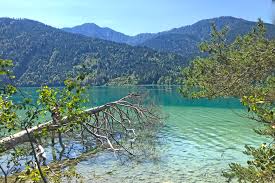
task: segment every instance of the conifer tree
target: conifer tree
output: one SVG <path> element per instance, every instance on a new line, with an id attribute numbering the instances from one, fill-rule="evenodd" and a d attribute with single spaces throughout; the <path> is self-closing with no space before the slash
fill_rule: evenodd
<path id="1" fill-rule="evenodd" d="M 183 69 L 181 78 L 182 86 L 180 92 L 184 95 L 193 98 L 209 98 L 211 99 L 219 97 L 234 97 L 239 98 L 241 102 L 248 110 L 249 118 L 259 122 L 259 128 L 254 130 L 257 134 L 269 137 L 259 147 L 245 146 L 245 154 L 249 156 L 249 160 L 246 167 L 237 163 L 230 163 L 228 171 L 222 173 L 229 181 L 234 179 L 240 182 L 275 182 L 275 104 L 275 40 L 269 40 L 265 38 L 265 28 L 263 22 L 259 20 L 257 26 L 248 34 L 244 36 L 238 37 L 230 44 L 226 39 L 226 35 L 229 29 L 226 27 L 219 32 L 214 24 L 212 27 L 212 38 L 209 42 L 205 42 L 200 45 L 200 49 L 208 55 L 202 58 L 196 58 L 187 68 Z"/>

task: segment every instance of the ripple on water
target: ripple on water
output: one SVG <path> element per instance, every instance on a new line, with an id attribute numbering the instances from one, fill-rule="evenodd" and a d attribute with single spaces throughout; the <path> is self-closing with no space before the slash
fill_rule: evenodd
<path id="1" fill-rule="evenodd" d="M 132 92 L 147 92 L 151 99 L 161 106 L 164 113 L 169 116 L 163 128 L 158 135 L 161 142 L 158 147 L 159 157 L 159 161 L 148 160 L 140 163 L 130 162 L 126 164 L 122 164 L 112 153 L 108 152 L 99 153 L 94 157 L 79 163 L 77 167 L 78 172 L 85 178 L 84 182 L 90 183 L 95 182 L 110 182 L 114 183 L 129 182 L 167 183 L 184 182 L 189 183 L 196 182 L 225 182 L 225 180 L 221 175 L 221 170 L 227 168 L 229 162 L 245 162 L 246 158 L 242 153 L 244 144 L 258 145 L 265 140 L 254 133 L 252 128 L 257 126 L 258 124 L 240 117 L 235 113 L 244 113 L 242 110 L 238 100 L 231 99 L 210 101 L 204 100 L 188 100 L 183 98 L 178 94 L 177 87 L 157 86 L 136 86 L 134 87 L 96 87 L 92 89 L 90 101 L 87 106 L 94 106 L 118 99 Z M 25 88 L 32 96 L 37 97 L 36 88 Z"/>
<path id="2" fill-rule="evenodd" d="M 256 144 L 261 142 L 261 138 L 255 138 L 255 135 L 251 129 L 251 125 L 255 125 L 253 123 L 241 118 L 234 114 L 231 110 L 223 108 L 189 107 L 173 107 L 169 106 L 162 109 L 169 114 L 169 118 L 159 135 L 163 142 L 159 147 L 160 153 L 160 160 L 157 162 L 135 163 L 131 163 L 126 166 L 120 164 L 116 158 L 108 153 L 102 153 L 91 159 L 85 163 L 79 163 L 78 168 L 79 172 L 84 173 L 87 182 L 180 182 L 225 182 L 225 180 L 221 175 L 221 170 L 226 169 L 228 163 L 235 161 L 244 162 L 245 157 L 242 153 L 244 145 L 248 143 Z"/>

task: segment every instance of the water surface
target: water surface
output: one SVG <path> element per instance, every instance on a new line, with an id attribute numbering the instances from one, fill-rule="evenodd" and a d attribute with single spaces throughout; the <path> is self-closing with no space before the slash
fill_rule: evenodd
<path id="1" fill-rule="evenodd" d="M 252 130 L 259 124 L 239 116 L 245 114 L 244 110 L 237 99 L 207 100 L 187 100 L 178 94 L 177 87 L 163 86 L 137 86 L 135 87 L 95 87 L 89 90 L 89 95 L 90 101 L 86 106 L 94 106 L 98 105 L 121 98 L 131 92 L 136 92 L 147 93 L 150 99 L 160 106 L 162 111 L 168 116 L 164 126 L 157 135 L 161 142 L 157 147 L 157 152 L 156 159 L 148 159 L 137 163 L 136 161 L 123 163 L 111 152 L 102 152 L 93 157 L 81 162 L 77 166 L 77 170 L 84 178 L 84 182 L 118 182 L 146 182 L 150 183 L 159 182 L 225 182 L 225 179 L 221 175 L 222 171 L 228 169 L 228 163 L 233 162 L 246 163 L 247 157 L 242 153 L 245 144 L 258 145 L 264 141 Z M 32 96 L 36 96 L 34 87 L 26 89 Z"/>
<path id="2" fill-rule="evenodd" d="M 258 124 L 245 118 L 238 116 L 245 114 L 245 110 L 241 106 L 237 99 L 227 99 L 210 101 L 206 100 L 189 100 L 185 99 L 178 94 L 177 87 L 167 87 L 148 86 L 144 87 L 100 87 L 94 88 L 91 92 L 91 104 L 98 104 L 117 99 L 132 91 L 147 92 L 154 101 L 161 106 L 163 112 L 169 116 L 158 135 L 162 139 L 162 143 L 158 147 L 159 152 L 157 161 L 150 160 L 139 163 L 133 162 L 123 164 L 111 153 L 106 152 L 100 153 L 95 157 L 80 163 L 77 167 L 78 171 L 85 177 L 85 182 L 179 182 L 225 182 L 225 180 L 221 175 L 222 170 L 228 169 L 228 163 L 233 162 L 245 163 L 247 157 L 242 153 L 245 144 L 257 145 L 263 142 L 263 139 L 256 135 L 253 130 Z"/>

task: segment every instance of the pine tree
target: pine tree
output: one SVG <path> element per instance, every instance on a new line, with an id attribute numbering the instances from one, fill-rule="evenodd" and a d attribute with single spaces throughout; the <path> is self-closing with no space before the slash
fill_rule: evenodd
<path id="1" fill-rule="evenodd" d="M 245 146 L 245 154 L 251 157 L 247 162 L 247 166 L 243 166 L 237 163 L 230 163 L 228 171 L 222 173 L 230 181 L 234 179 L 240 182 L 275 182 L 275 87 L 275 40 L 269 40 L 265 38 L 265 28 L 263 23 L 260 19 L 257 25 L 248 35 L 238 37 L 230 44 L 226 39 L 226 35 L 229 29 L 226 27 L 219 32 L 214 24 L 212 27 L 212 38 L 209 42 L 205 42 L 200 45 L 201 50 L 207 53 L 207 56 L 203 58 L 196 58 L 190 65 L 182 71 L 182 76 L 180 79 L 182 83 L 181 93 L 186 96 L 193 98 L 200 98 L 235 97 L 240 98 L 241 102 L 247 109 L 249 113 L 249 118 L 259 122 L 259 129 L 255 129 L 256 133 L 268 137 L 267 142 L 262 144 L 257 148 L 249 146 Z"/>

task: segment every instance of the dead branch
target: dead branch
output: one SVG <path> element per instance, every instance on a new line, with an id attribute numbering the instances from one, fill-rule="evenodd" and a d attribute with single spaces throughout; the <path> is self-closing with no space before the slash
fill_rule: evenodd
<path id="1" fill-rule="evenodd" d="M 83 121 L 81 125 L 85 131 L 93 136 L 97 140 L 108 145 L 110 149 L 114 150 L 114 151 L 118 150 L 113 143 L 117 143 L 117 139 L 113 139 L 113 134 L 118 133 L 124 138 L 129 137 L 133 139 L 135 138 L 135 128 L 143 128 L 142 126 L 146 124 L 152 124 L 160 119 L 154 110 L 140 105 L 142 98 L 140 95 L 134 94 L 130 94 L 116 101 L 112 102 L 96 107 L 85 110 L 85 113 L 89 115 L 90 120 Z M 29 132 L 30 137 L 34 139 L 34 134 L 40 132 L 44 129 L 47 129 L 47 131 L 54 131 L 58 130 L 61 126 L 56 124 L 60 124 L 66 126 L 70 122 L 67 117 L 64 117 L 60 123 L 50 121 L 19 132 L 7 137 L 0 139 L 0 146 L 7 150 L 12 148 L 25 142 L 29 141 L 28 134 Z"/>

